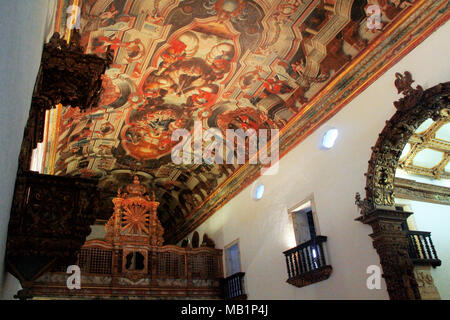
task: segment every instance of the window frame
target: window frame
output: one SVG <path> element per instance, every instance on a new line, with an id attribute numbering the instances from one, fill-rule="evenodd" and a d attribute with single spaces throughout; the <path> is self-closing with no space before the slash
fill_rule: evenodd
<path id="1" fill-rule="evenodd" d="M 310 202 L 309 208 L 311 209 L 311 210 L 314 226 L 315 231 L 317 236 L 321 235 L 319 221 L 318 223 L 318 219 L 316 207 L 314 199 L 314 194 L 310 194 L 310 195 L 301 201 L 292 206 L 288 209 L 288 213 L 290 220 L 291 226 L 294 234 L 296 245 L 297 246 L 301 244 L 302 243 L 298 243 L 297 237 L 295 233 L 295 216 L 298 211 L 300 211 L 298 208 Z M 301 209 L 302 210 L 303 210 L 309 207 L 305 206 L 305 208 Z"/>
<path id="2" fill-rule="evenodd" d="M 237 272 L 243 272 L 242 269 L 241 256 L 240 243 L 239 238 L 236 239 L 226 245 L 223 250 L 224 252 L 223 258 L 224 260 L 224 264 L 225 278 L 226 278 L 233 275 L 234 274 L 228 274 L 228 269 L 229 267 L 227 261 L 227 250 L 231 247 L 237 244 L 238 252 L 239 271 Z"/>

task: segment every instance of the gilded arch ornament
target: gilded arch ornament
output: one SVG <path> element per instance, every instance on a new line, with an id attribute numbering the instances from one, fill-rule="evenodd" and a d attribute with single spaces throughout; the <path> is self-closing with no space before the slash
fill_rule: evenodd
<path id="1" fill-rule="evenodd" d="M 387 123 L 380 135 L 374 147 L 372 147 L 373 152 L 369 162 L 368 170 L 366 174 L 366 198 L 362 201 L 358 193 L 356 197 L 357 203 L 361 208 L 363 216 L 366 212 L 381 206 L 394 207 L 394 185 L 395 171 L 398 165 L 398 161 L 406 144 L 415 131 L 426 119 L 431 118 L 435 120 L 448 116 L 449 96 L 450 82 L 442 83 L 424 91 L 421 86 L 417 86 L 414 90 L 411 85 L 414 82 L 410 73 L 407 70 L 403 75 L 396 73 L 395 85 L 399 93 L 403 93 L 404 97 L 394 103 L 397 111 Z"/>
<path id="2" fill-rule="evenodd" d="M 442 83 L 426 90 L 420 86 L 412 87 L 413 80 L 410 72 L 406 71 L 404 74 L 396 73 L 395 85 L 399 93 L 403 93 L 403 98 L 393 103 L 398 111 L 388 120 L 375 145 L 369 163 L 368 170 L 366 174 L 366 197 L 361 200 L 361 195 L 357 192 L 355 204 L 361 209 L 361 216 L 355 220 L 371 226 L 374 232 L 370 236 L 373 241 L 373 245 L 379 255 L 388 292 L 391 300 L 410 300 L 421 299 L 416 280 L 413 273 L 414 267 L 408 254 L 408 243 L 406 235 L 401 226 L 412 212 L 396 211 L 394 204 L 394 181 L 396 168 L 403 149 L 410 138 L 423 121 L 429 118 L 437 120 L 448 116 L 450 82 Z"/>

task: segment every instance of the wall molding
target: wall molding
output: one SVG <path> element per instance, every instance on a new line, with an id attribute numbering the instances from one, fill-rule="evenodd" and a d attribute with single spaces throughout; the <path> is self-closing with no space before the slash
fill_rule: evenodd
<path id="1" fill-rule="evenodd" d="M 450 205 L 450 188 L 446 187 L 417 182 L 413 180 L 401 178 L 396 177 L 394 181 L 394 193 L 396 198 L 408 199 L 409 200 L 420 201 L 438 204 Z"/>

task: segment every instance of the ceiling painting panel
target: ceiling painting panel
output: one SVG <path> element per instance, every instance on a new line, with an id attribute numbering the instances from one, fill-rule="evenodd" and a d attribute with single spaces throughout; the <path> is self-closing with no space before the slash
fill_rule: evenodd
<path id="1" fill-rule="evenodd" d="M 245 176 L 253 176 L 259 167 L 233 164 L 174 164 L 171 159 L 171 151 L 178 142 L 171 140 L 172 133 L 179 128 L 193 133 L 195 120 L 201 122 L 203 130 L 217 128 L 223 132 L 228 129 L 277 129 L 292 133 L 282 138 L 281 152 L 312 126 L 312 119 L 324 119 L 336 111 L 331 103 L 326 109 L 314 104 L 326 94 L 342 95 L 347 84 L 336 87 L 336 80 L 350 72 L 350 65 L 361 60 L 365 52 L 376 49 L 386 31 L 409 12 L 416 11 L 428 1 L 380 0 L 261 0 L 255 1 L 233 0 L 80 0 L 81 39 L 87 53 L 102 55 L 110 48 L 114 51 L 114 62 L 104 76 L 102 97 L 98 107 L 85 113 L 73 108 L 63 108 L 54 147 L 55 161 L 47 161 L 46 171 L 57 174 L 96 178 L 104 195 L 100 218 L 106 220 L 112 213 L 112 199 L 119 188 L 130 183 L 135 173 L 143 183 L 155 190 L 159 202 L 159 218 L 172 241 L 176 232 L 185 232 L 206 217 L 205 212 L 215 210 L 242 186 L 242 180 L 233 180 L 243 170 L 247 170 Z M 60 34 L 66 33 L 66 11 L 74 2 L 65 0 L 61 4 Z M 374 5 L 381 10 L 378 28 L 371 27 L 370 21 L 375 13 L 367 9 Z M 362 76 L 352 76 L 352 81 Z"/>

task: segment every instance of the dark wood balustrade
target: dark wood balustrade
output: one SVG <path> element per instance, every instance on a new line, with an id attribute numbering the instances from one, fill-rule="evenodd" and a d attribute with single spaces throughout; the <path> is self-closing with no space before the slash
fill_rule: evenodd
<path id="1" fill-rule="evenodd" d="M 238 272 L 224 279 L 223 283 L 224 297 L 225 300 L 245 300 L 247 299 L 247 295 L 245 294 L 244 283 L 244 279 L 245 273 L 243 272 Z"/>
<path id="2" fill-rule="evenodd" d="M 418 265 L 430 265 L 436 267 L 441 265 L 441 261 L 438 257 L 433 243 L 431 237 L 431 232 L 416 231 L 409 230 L 407 233 L 409 248 L 409 255 L 413 264 Z"/>
<path id="3" fill-rule="evenodd" d="M 83 247 L 78 255 L 78 259 L 75 264 L 79 266 L 81 271 L 81 290 L 69 290 L 66 285 L 67 275 L 67 266 L 60 266 L 38 278 L 31 288 L 30 293 L 35 297 L 91 298 L 113 299 L 131 297 L 138 299 L 159 298 L 196 298 L 221 299 L 221 279 L 223 279 L 222 256 L 222 250 L 207 247 L 191 248 L 184 248 L 172 245 L 168 245 L 160 247 L 156 246 L 138 250 L 142 257 L 131 267 L 126 260 L 127 253 L 123 254 L 123 249 L 113 248 L 111 244 L 101 240 L 89 240 Z"/>
<path id="4" fill-rule="evenodd" d="M 317 282 L 325 280 L 329 278 L 332 268 L 329 264 L 328 258 L 326 252 L 326 246 L 327 236 L 317 236 L 310 240 L 284 252 L 286 260 L 288 274 L 288 278 L 287 282 L 298 287 L 302 287 Z"/>

